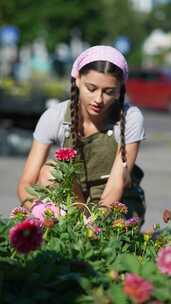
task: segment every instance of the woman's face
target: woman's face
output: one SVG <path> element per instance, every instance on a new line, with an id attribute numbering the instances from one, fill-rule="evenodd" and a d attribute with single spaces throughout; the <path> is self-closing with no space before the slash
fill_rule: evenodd
<path id="1" fill-rule="evenodd" d="M 91 116 L 98 116 L 106 113 L 109 109 L 111 105 L 115 102 L 115 100 L 119 98 L 120 92 L 120 82 L 113 76 L 109 74 L 105 74 L 91 70 L 88 74 L 84 75 L 81 76 L 76 79 L 76 84 L 78 88 L 80 93 L 79 98 L 83 115 L 85 114 L 89 114 Z"/>

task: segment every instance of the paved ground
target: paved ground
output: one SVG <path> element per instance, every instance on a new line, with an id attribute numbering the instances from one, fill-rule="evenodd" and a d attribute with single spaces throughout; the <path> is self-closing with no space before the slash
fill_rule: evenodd
<path id="1" fill-rule="evenodd" d="M 143 228 L 145 229 L 156 223 L 160 223 L 163 228 L 164 225 L 161 216 L 163 209 L 167 207 L 171 209 L 171 114 L 148 111 L 144 111 L 146 133 L 147 139 L 142 143 L 137 163 L 145 170 L 145 176 L 142 183 L 146 193 L 146 205 L 147 203 L 146 221 Z M 24 164 L 24 158 L 4 157 L 0 157 L 0 192 L 1 202 L 0 213 L 4 216 L 8 216 L 11 209 L 18 205 L 18 200 L 16 194 L 16 186 Z"/>
<path id="2" fill-rule="evenodd" d="M 171 114 L 163 113 L 148 112 L 144 112 L 145 122 L 145 126 L 147 137 L 146 141 L 142 144 L 139 155 L 138 160 L 138 164 L 142 166 L 144 170 L 145 174 L 142 184 L 146 194 L 146 203 L 147 207 L 146 218 L 144 229 L 150 226 L 154 223 L 160 223 L 163 228 L 165 225 L 162 220 L 162 212 L 164 208 L 171 208 Z"/>

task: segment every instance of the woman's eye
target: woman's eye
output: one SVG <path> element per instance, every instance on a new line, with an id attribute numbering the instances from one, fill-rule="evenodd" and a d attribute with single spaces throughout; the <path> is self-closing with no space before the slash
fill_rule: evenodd
<path id="1" fill-rule="evenodd" d="M 109 91 L 105 91 L 105 95 L 106 94 L 110 96 L 116 95 L 115 94 L 115 90 L 111 90 Z"/>
<path id="2" fill-rule="evenodd" d="M 93 87 L 87 87 L 88 91 L 93 92 L 95 91 L 95 88 Z"/>

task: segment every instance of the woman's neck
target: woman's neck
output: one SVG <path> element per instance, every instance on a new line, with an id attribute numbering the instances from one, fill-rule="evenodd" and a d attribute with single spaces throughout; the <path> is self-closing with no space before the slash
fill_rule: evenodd
<path id="1" fill-rule="evenodd" d="M 85 137 L 101 131 L 104 130 L 105 124 L 106 124 L 107 116 L 108 115 L 102 115 L 97 117 L 90 115 L 84 109 L 80 109 L 80 129 L 83 129 L 83 134 Z"/>

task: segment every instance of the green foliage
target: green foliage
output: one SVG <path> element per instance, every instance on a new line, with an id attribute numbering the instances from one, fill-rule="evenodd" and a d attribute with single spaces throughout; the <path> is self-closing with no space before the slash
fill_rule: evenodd
<path id="1" fill-rule="evenodd" d="M 57 98 L 62 100 L 68 93 L 67 91 L 68 83 L 67 81 L 50 79 L 41 79 L 41 77 L 36 79 L 35 80 L 33 76 L 33 80 L 25 82 L 17 83 L 13 80 L 8 78 L 0 80 L 0 88 L 8 98 L 8 96 L 13 97 L 15 97 L 22 102 L 22 99 L 24 103 L 24 101 L 29 99 L 31 100 L 36 94 L 43 97 L 44 99 L 51 98 Z"/>
<path id="2" fill-rule="evenodd" d="M 40 249 L 27 255 L 21 255 L 10 248 L 8 237 L 9 228 L 14 225 L 14 220 L 1 220 L 0 225 L 1 240 L 0 241 L 0 268 L 1 290 L 1 303 L 12 303 L 10 302 L 31 304 L 44 303 L 56 303 L 56 299 L 61 303 L 82 303 L 112 303 L 121 304 L 130 303 L 126 295 L 123 291 L 123 283 L 124 277 L 126 272 L 136 273 L 153 284 L 154 288 L 153 293 L 153 299 L 159 300 L 165 303 L 170 303 L 170 279 L 167 275 L 162 275 L 157 268 L 153 254 L 150 256 L 144 252 L 144 241 L 140 232 L 120 232 L 119 235 L 117 230 L 111 226 L 115 215 L 111 213 L 108 217 L 108 221 L 105 221 L 99 209 L 94 207 L 91 209 L 92 213 L 97 222 L 101 220 L 101 233 L 89 235 L 87 231 L 91 228 L 84 224 L 83 214 L 77 207 L 71 207 L 65 217 L 60 217 L 58 222 L 49 232 L 48 236 Z M 140 239 L 139 246 L 139 256 L 135 255 L 130 244 L 134 242 L 135 238 Z M 156 241 L 153 241 L 149 246 L 154 246 Z"/>
<path id="3" fill-rule="evenodd" d="M 66 205 L 70 205 L 71 202 L 74 202 L 75 197 L 72 191 L 73 180 L 77 177 L 79 176 L 80 163 L 81 162 L 73 160 L 69 161 L 61 161 L 55 160 L 46 164 L 47 166 L 51 167 L 51 175 L 52 177 L 48 180 L 52 183 L 50 185 L 45 187 L 40 185 L 36 184 L 31 187 L 29 187 L 26 189 L 29 195 L 31 195 L 31 199 L 33 198 L 42 199 L 42 200 L 46 198 L 50 201 L 54 202 L 59 206 Z"/>
<path id="4" fill-rule="evenodd" d="M 128 56 L 129 65 L 137 65 L 141 63 L 142 59 L 141 47 L 144 40 L 154 29 L 159 28 L 167 32 L 170 31 L 170 22 L 171 8 L 170 3 L 158 5 L 149 13 L 137 12 L 134 8 L 131 0 L 96 0 L 92 1 L 70 0 L 52 0 L 49 2 L 42 0 L 33 1 L 27 0 L 1 0 L 0 5 L 0 25 L 9 24 L 13 24 L 19 27 L 21 34 L 20 44 L 26 44 L 31 42 L 40 35 L 46 40 L 49 50 L 54 51 L 55 46 L 60 42 L 69 42 L 74 31 L 79 29 L 83 40 L 92 44 L 107 43 L 111 44 L 118 36 L 123 35 L 129 38 L 131 45 L 131 50 Z"/>
<path id="5" fill-rule="evenodd" d="M 48 163 L 52 168 L 53 183 L 46 187 L 35 185 L 28 190 L 32 198 L 36 196 L 40 199 L 50 200 L 58 206 L 65 205 L 66 212 L 64 216 L 60 215 L 53 221 L 53 225 L 47 227 L 47 217 L 40 224 L 36 219 L 37 228 L 43 235 L 43 243 L 37 250 L 24 254 L 20 253 L 19 247 L 15 245 L 18 240 L 20 245 L 29 240 L 25 237 L 30 232 L 25 229 L 21 230 L 23 220 L 21 216 L 23 209 L 17 208 L 21 212 L 13 212 L 13 218 L 0 220 L 0 295 L 2 304 L 11 303 L 44 304 L 48 302 L 56 304 L 56 300 L 62 304 L 72 303 L 93 304 L 126 304 L 132 301 L 125 292 L 124 285 L 127 273 L 137 275 L 148 283 L 152 284 L 152 294 L 150 294 L 150 301 L 159 300 L 163 303 L 171 303 L 170 289 L 171 279 L 168 275 L 160 273 L 156 261 L 158 250 L 170 243 L 170 231 L 156 231 L 154 235 L 148 233 L 144 234 L 140 231 L 139 223 L 134 220 L 127 222 L 125 218 L 125 206 L 121 203 L 113 203 L 110 210 L 92 203 L 82 204 L 76 201 L 72 191 L 72 184 L 79 171 L 79 163 L 77 159 L 76 151 L 68 148 L 57 151 L 55 161 Z M 20 223 L 19 238 L 14 234 L 9 233 L 9 228 L 16 226 L 12 231 L 17 231 L 18 223 Z M 54 219 L 55 214 L 49 210 L 48 219 Z M 34 208 L 26 216 L 32 220 Z M 28 228 L 29 219 L 23 224 Z M 14 242 L 10 242 L 13 234 Z"/>
<path id="6" fill-rule="evenodd" d="M 78 27 L 81 31 L 84 39 L 94 43 L 99 42 L 104 34 L 103 19 L 102 15 L 103 7 L 101 1 L 96 0 L 92 1 L 70 0 L 65 1 L 63 0 L 51 0 L 50 2 L 44 1 L 16 0 L 11 0 L 10 3 L 8 1 L 4 1 L 0 4 L 1 18 L 1 24 L 9 23 L 14 24 L 21 29 L 21 43 L 25 42 L 29 42 L 36 38 L 38 35 L 42 35 L 46 40 L 51 50 L 57 43 L 63 41 L 69 41 L 71 37 L 71 31 Z"/>
<path id="7" fill-rule="evenodd" d="M 150 32 L 155 29 L 161 29 L 164 31 L 169 32 L 171 29 L 170 21 L 171 11 L 171 7 L 170 3 L 165 3 L 167 4 L 162 4 L 155 6 L 153 10 L 150 13 L 147 20 L 146 21 L 146 25 L 148 29 Z"/>

